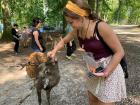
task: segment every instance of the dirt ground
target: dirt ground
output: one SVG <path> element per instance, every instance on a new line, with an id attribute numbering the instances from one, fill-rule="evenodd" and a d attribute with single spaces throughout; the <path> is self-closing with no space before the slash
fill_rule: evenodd
<path id="1" fill-rule="evenodd" d="M 10 42 L 12 43 L 0 43 L 0 105 L 38 105 L 37 100 L 36 91 L 35 89 L 31 90 L 31 88 L 33 85 L 32 80 L 27 76 L 25 68 L 21 70 L 19 64 L 25 62 L 27 57 L 30 53 L 30 52 L 29 48 L 22 49 L 20 54 L 16 55 L 14 55 L 12 48 L 14 43 Z M 61 78 L 60 83 L 55 87 L 51 93 L 51 105 L 88 105 L 88 100 L 86 94 L 86 90 L 84 84 L 84 80 L 81 73 L 82 69 L 85 69 L 85 64 L 82 59 L 82 52 L 80 51 L 76 51 L 76 53 L 77 57 L 73 58 L 73 60 L 67 60 L 65 57 L 65 51 L 61 51 L 58 53 L 59 67 Z M 126 81 L 127 90 L 128 98 L 122 101 L 123 102 L 116 103 L 116 105 L 140 105 L 140 66 L 139 68 L 140 62 L 140 28 L 129 26 L 122 26 L 118 27 L 114 27 L 115 32 L 119 34 L 118 35 L 123 45 L 125 50 L 128 63 L 129 78 Z M 42 92 L 43 100 L 42 105 L 47 105 L 46 97 L 45 96 L 44 91 Z"/>

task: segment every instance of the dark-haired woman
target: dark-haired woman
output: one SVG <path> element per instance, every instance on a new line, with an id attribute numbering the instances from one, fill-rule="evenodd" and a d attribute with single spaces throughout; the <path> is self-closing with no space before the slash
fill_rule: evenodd
<path id="1" fill-rule="evenodd" d="M 34 52 L 45 52 L 45 50 L 44 41 L 39 29 L 42 23 L 41 20 L 42 19 L 36 18 L 34 20 L 33 18 L 33 23 L 32 36 L 32 40 L 31 47 Z"/>
<path id="2" fill-rule="evenodd" d="M 117 37 L 113 31 L 106 22 L 102 21 L 101 21 L 93 14 L 91 10 L 87 4 L 84 0 L 71 0 L 70 2 L 69 0 L 64 9 L 65 20 L 66 19 L 68 23 L 70 23 L 73 28 L 73 31 L 67 34 L 57 45 L 52 51 L 48 52 L 48 56 L 53 57 L 55 56 L 56 52 L 62 48 L 63 48 L 64 44 L 68 42 L 76 35 L 78 36 L 80 46 L 87 52 L 91 52 L 93 55 L 97 63 L 103 63 L 105 69 L 104 70 L 101 76 L 97 75 L 99 73 L 95 73 L 93 74 L 97 76 L 92 78 L 87 78 L 86 85 L 88 91 L 89 103 L 91 105 L 112 105 L 116 102 L 120 101 L 124 98 L 126 98 L 126 89 L 124 76 L 122 68 L 120 65 L 121 60 L 124 55 L 124 51 L 121 44 Z M 102 43 L 102 42 L 95 32 L 95 28 L 97 25 L 98 22 L 98 31 L 100 35 L 106 44 Z M 105 46 L 107 45 L 111 50 L 110 50 Z"/>

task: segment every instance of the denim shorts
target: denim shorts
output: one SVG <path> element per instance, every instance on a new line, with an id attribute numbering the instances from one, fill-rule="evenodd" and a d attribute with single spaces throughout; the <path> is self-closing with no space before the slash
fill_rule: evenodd
<path id="1" fill-rule="evenodd" d="M 33 49 L 32 47 L 32 51 L 35 52 L 42 52 L 38 49 Z"/>
<path id="2" fill-rule="evenodd" d="M 32 49 L 33 52 L 42 52 L 38 49 Z M 47 51 L 46 49 L 45 53 L 49 52 Z"/>

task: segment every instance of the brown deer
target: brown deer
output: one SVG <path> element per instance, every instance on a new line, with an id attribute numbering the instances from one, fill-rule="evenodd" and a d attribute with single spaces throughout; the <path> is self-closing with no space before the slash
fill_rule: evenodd
<path id="1" fill-rule="evenodd" d="M 43 88 L 46 92 L 47 100 L 48 100 L 48 104 L 50 105 L 50 93 L 53 87 L 54 87 L 58 84 L 60 80 L 60 76 L 59 72 L 58 63 L 56 59 L 47 58 L 46 54 L 39 52 L 35 52 L 37 53 L 32 53 L 29 57 L 29 62 L 26 66 L 26 70 L 28 75 L 33 79 L 35 88 L 36 88 L 38 97 L 38 101 L 39 105 L 41 105 L 41 91 Z"/>

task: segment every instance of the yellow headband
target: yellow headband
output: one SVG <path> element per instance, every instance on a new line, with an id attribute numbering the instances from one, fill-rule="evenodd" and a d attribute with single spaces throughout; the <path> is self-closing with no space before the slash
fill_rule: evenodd
<path id="1" fill-rule="evenodd" d="M 81 17 L 85 16 L 89 16 L 89 15 L 86 11 L 82 9 L 78 6 L 70 1 L 68 1 L 67 5 L 66 3 L 66 8 L 71 11 L 78 15 L 83 16 Z"/>

